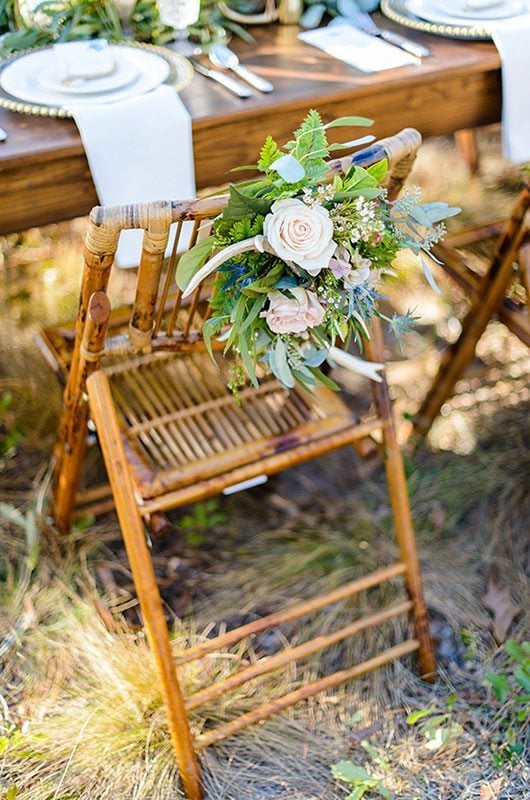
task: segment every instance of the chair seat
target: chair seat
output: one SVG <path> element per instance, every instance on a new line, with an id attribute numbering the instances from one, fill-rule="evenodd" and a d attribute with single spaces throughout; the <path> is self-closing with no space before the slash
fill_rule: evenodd
<path id="1" fill-rule="evenodd" d="M 333 390 L 319 387 L 313 395 L 299 389 L 287 391 L 275 379 L 264 377 L 258 388 L 250 387 L 243 389 L 237 402 L 228 388 L 229 370 L 221 357 L 214 364 L 207 352 L 189 354 L 155 353 L 116 363 L 105 367 L 121 423 L 124 441 L 135 484 L 141 497 L 147 499 L 223 475 L 225 487 L 234 483 L 234 471 L 246 465 L 253 465 L 249 473 L 266 472 L 271 460 L 288 451 L 307 447 L 312 442 L 325 440 L 341 431 L 350 442 L 355 438 L 356 418 Z"/>

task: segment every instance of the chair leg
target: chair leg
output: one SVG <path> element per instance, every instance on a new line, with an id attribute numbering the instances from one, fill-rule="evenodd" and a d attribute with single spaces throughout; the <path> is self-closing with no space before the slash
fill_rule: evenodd
<path id="1" fill-rule="evenodd" d="M 162 694 L 166 709 L 171 736 L 187 797 L 191 800 L 202 800 L 202 788 L 197 758 L 195 753 L 184 702 L 173 659 L 168 631 L 152 562 L 146 541 L 143 523 L 136 501 L 134 487 L 126 466 L 126 458 L 118 422 L 115 412 L 108 377 L 99 370 L 91 376 L 87 383 L 91 412 L 97 428 L 101 447 L 114 497 L 118 516 L 150 645 L 153 652 L 160 681 Z"/>
<path id="2" fill-rule="evenodd" d="M 519 270 L 521 282 L 525 290 L 526 298 L 527 311 L 530 315 L 530 241 L 524 243 L 520 249 L 518 258 L 519 264 Z"/>
<path id="3" fill-rule="evenodd" d="M 436 378 L 415 419 L 414 430 L 417 435 L 423 436 L 427 433 L 443 404 L 451 394 L 457 381 L 462 377 L 475 352 L 476 346 L 492 316 L 497 313 L 504 299 L 507 287 L 513 275 L 513 266 L 525 239 L 526 232 L 524 219 L 530 204 L 530 181 L 519 195 L 509 220 L 505 224 L 497 243 L 495 252 L 488 271 L 484 276 L 464 320 L 460 337 L 448 350 L 443 358 Z"/>
<path id="4" fill-rule="evenodd" d="M 420 437 L 426 435 L 443 405 L 451 395 L 457 382 L 464 374 L 473 357 L 478 343 L 488 324 L 505 294 L 506 288 L 512 276 L 512 263 L 507 259 L 504 268 L 499 273 L 493 283 L 489 284 L 485 281 L 474 299 L 462 325 L 462 332 L 457 340 L 443 355 L 437 375 L 414 420 L 414 433 Z"/>
<path id="5" fill-rule="evenodd" d="M 86 397 L 86 380 L 99 366 L 101 355 L 110 314 L 110 304 L 105 291 L 96 291 L 89 297 L 86 318 L 79 355 L 78 367 L 75 373 L 71 371 L 65 391 L 58 442 L 55 451 L 56 458 L 53 479 L 51 514 L 60 533 L 65 535 L 69 531 L 86 448 L 87 428 L 89 412 Z"/>
<path id="6" fill-rule="evenodd" d="M 479 164 L 479 158 L 476 141 L 475 131 L 472 129 L 466 129 L 455 132 L 455 141 L 458 152 L 467 165 L 471 175 L 475 174 L 478 170 Z"/>
<path id="7" fill-rule="evenodd" d="M 407 591 L 413 603 L 412 612 L 415 636 L 419 642 L 418 660 L 421 676 L 428 681 L 434 681 L 436 664 L 430 636 L 426 609 L 424 600 L 421 576 L 402 455 L 397 440 L 392 415 L 392 409 L 386 379 L 380 383 L 373 383 L 374 400 L 378 414 L 383 423 L 383 440 L 385 467 L 396 536 L 401 558 L 406 567 L 405 580 Z M 379 321 L 376 320 L 372 326 L 371 341 L 366 343 L 366 351 L 370 360 L 381 362 L 383 358 L 382 336 Z"/>

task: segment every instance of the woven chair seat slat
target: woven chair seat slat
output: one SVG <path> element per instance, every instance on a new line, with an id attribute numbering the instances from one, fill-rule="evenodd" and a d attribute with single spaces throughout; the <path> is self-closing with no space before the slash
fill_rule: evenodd
<path id="1" fill-rule="evenodd" d="M 356 420 L 345 404 L 330 390 L 319 390 L 313 398 L 299 390 L 287 391 L 274 379 L 266 379 L 256 388 L 252 387 L 242 390 L 242 404 L 237 403 L 227 387 L 227 366 L 219 357 L 217 370 L 207 353 L 159 355 L 155 353 L 137 357 L 127 363 L 128 369 L 107 369 L 117 409 L 120 415 L 124 436 L 139 455 L 141 468 L 136 480 L 140 494 L 146 497 L 152 487 L 152 476 L 156 475 L 155 481 L 166 490 L 188 485 L 197 468 L 203 470 L 206 461 L 220 466 L 208 472 L 208 478 L 226 470 L 233 470 L 260 457 L 260 453 L 300 446 L 311 440 L 354 425 Z M 146 487 L 145 475 L 151 476 Z"/>

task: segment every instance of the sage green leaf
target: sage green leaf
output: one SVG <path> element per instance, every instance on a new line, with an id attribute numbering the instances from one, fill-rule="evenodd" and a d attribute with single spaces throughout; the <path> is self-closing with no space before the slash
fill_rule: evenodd
<path id="1" fill-rule="evenodd" d="M 226 353 L 235 342 L 239 334 L 240 328 L 244 319 L 248 300 L 245 296 L 240 295 L 232 311 L 231 317 L 232 327 L 231 331 L 226 343 L 224 351 Z"/>
<path id="2" fill-rule="evenodd" d="M 248 375 L 252 383 L 256 388 L 259 386 L 252 357 L 251 356 L 249 348 L 249 344 L 245 334 L 238 336 L 238 348 Z"/>
<path id="3" fill-rule="evenodd" d="M 446 202 L 434 202 L 430 203 L 422 204 L 419 206 L 429 219 L 431 224 L 434 224 L 448 218 L 455 216 L 461 212 L 461 208 L 457 207 L 450 207 Z"/>
<path id="4" fill-rule="evenodd" d="M 255 321 L 264 305 L 266 300 L 266 296 L 258 296 L 254 301 L 247 316 L 244 320 L 241 326 L 240 330 L 240 334 L 244 332 Z"/>
<path id="5" fill-rule="evenodd" d="M 440 295 L 442 294 L 441 290 L 438 286 L 431 271 L 429 266 L 424 258 L 421 256 L 422 269 L 429 284 L 433 290 L 436 294 Z"/>
<path id="6" fill-rule="evenodd" d="M 287 360 L 287 353 L 285 345 L 282 339 L 278 337 L 274 349 L 274 368 L 271 363 L 271 368 L 278 379 L 286 388 L 293 388 L 295 385 L 295 381 Z"/>
<path id="7" fill-rule="evenodd" d="M 212 336 L 216 334 L 229 320 L 229 316 L 224 316 L 222 317 L 212 317 L 204 322 L 202 330 L 204 344 L 212 360 L 214 360 L 214 358 L 211 341 Z"/>
<path id="8" fill-rule="evenodd" d="M 336 119 L 324 125 L 324 129 L 339 127 L 346 127 L 350 126 L 361 127 L 369 127 L 373 125 L 373 121 L 367 118 L 354 116 L 344 116 Z"/>
<path id="9" fill-rule="evenodd" d="M 300 26 L 305 29 L 315 28 L 319 26 L 326 10 L 326 5 L 322 3 L 314 3 L 305 10 L 300 19 Z"/>
<path id="10" fill-rule="evenodd" d="M 308 367 L 308 368 L 317 381 L 319 383 L 334 391 L 340 391 L 340 386 L 334 381 L 326 375 L 319 369 L 315 367 Z"/>
<path id="11" fill-rule="evenodd" d="M 332 774 L 336 778 L 352 784 L 359 782 L 368 782 L 377 781 L 362 767 L 354 764 L 350 761 L 341 761 L 331 767 Z"/>
<path id="12" fill-rule="evenodd" d="M 209 236 L 197 244 L 181 256 L 178 263 L 176 273 L 176 281 L 177 285 L 181 290 L 185 290 L 193 277 L 202 267 L 213 252 L 215 240 L 213 236 Z"/>

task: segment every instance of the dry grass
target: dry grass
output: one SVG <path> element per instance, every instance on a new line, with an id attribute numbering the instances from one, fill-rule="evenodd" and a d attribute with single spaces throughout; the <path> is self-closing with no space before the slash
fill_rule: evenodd
<path id="1" fill-rule="evenodd" d="M 393 794 L 406 800 L 455 800 L 480 797 L 481 787 L 502 779 L 498 800 L 523 799 L 530 779 L 523 762 L 497 770 L 489 748 L 501 727 L 502 710 L 484 687 L 484 675 L 503 658 L 491 634 L 491 616 L 481 601 L 492 564 L 521 608 L 528 608 L 529 431 L 527 386 L 528 352 L 495 325 L 481 344 L 476 373 L 465 381 L 430 436 L 430 447 L 408 458 L 409 482 L 440 666 L 440 678 L 433 688 L 415 678 L 412 661 L 394 665 L 303 705 L 204 753 L 203 771 L 210 800 L 330 800 L 347 794 L 331 777 L 330 765 L 346 757 L 380 777 Z M 27 514 L 25 527 L 5 521 L 0 536 L 0 714 L 4 731 L 22 731 L 0 757 L 0 792 L 15 784 L 23 800 L 172 800 L 181 794 L 149 651 L 137 624 L 136 601 L 114 518 L 73 534 L 71 554 L 58 565 L 49 554 L 43 525 L 39 559 L 32 538 L 32 508 L 41 511 L 51 442 L 61 400 L 57 385 L 34 351 L 30 338 L 39 320 L 72 315 L 77 291 L 82 222 L 3 241 L 7 279 L 0 284 L 4 354 L 0 366 L 0 395 L 9 390 L 14 398 L 0 425 L 23 424 L 26 434 L 17 452 L 3 457 L 0 470 L 0 498 Z M 287 601 L 324 590 L 392 560 L 395 551 L 381 469 L 353 462 L 349 449 L 277 477 L 265 487 L 220 501 L 225 520 L 202 532 L 202 544 L 190 547 L 175 515 L 177 535 L 156 545 L 155 566 L 165 585 L 164 596 L 175 633 L 175 648 L 210 634 L 214 620 L 232 626 L 278 608 Z M 493 137 L 485 135 L 482 178 L 469 182 L 464 169 L 444 170 L 448 142 L 428 143 L 415 173 L 429 194 L 465 204 L 467 218 L 481 219 L 504 212 L 516 188 L 516 176 L 499 162 Z M 187 694 L 255 659 L 332 627 L 395 596 L 390 586 L 297 623 L 263 635 L 227 654 L 209 656 L 200 672 L 193 663 L 183 675 Z M 399 412 L 413 410 L 436 363 L 439 338 L 455 334 L 450 302 L 435 303 L 416 275 L 410 281 L 424 326 L 407 344 L 406 361 L 396 352 L 391 372 Z M 193 723 L 195 729 L 227 719 L 290 689 L 318 668 L 311 659 L 234 692 L 228 701 L 213 701 Z M 437 751 L 427 750 L 421 730 L 406 724 L 407 712 L 432 705 L 461 727 L 455 740 Z M 326 652 L 322 669 L 329 671 L 363 658 L 400 633 L 397 621 L 376 633 L 357 637 Z M 522 613 L 509 631 L 514 639 L 529 637 Z M 132 277 L 119 275 L 114 291 L 126 295 Z M 397 303 L 410 304 L 410 298 L 397 294 Z M 448 697 L 457 696 L 448 712 Z"/>

